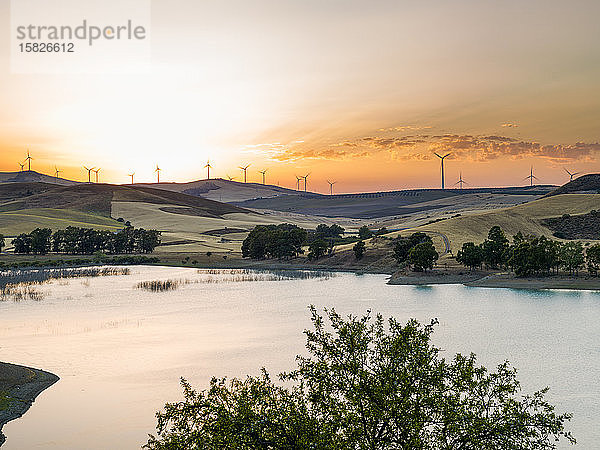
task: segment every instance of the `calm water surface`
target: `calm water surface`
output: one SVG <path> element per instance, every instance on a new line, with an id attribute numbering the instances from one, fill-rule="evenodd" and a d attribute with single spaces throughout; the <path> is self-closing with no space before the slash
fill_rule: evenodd
<path id="1" fill-rule="evenodd" d="M 179 377 L 184 376 L 198 388 L 206 387 L 211 376 L 258 374 L 261 365 L 274 374 L 294 367 L 294 356 L 305 351 L 302 330 L 311 325 L 307 305 L 336 308 L 339 312 L 360 314 L 369 309 L 404 320 L 414 317 L 424 322 L 436 317 L 440 322 L 433 340 L 450 356 L 457 352 L 476 352 L 481 363 L 492 367 L 508 358 L 519 370 L 519 377 L 526 392 L 550 385 L 548 399 L 556 404 L 559 412 L 570 411 L 576 415 L 570 426 L 582 449 L 600 448 L 600 294 L 596 292 L 552 291 L 523 291 L 456 286 L 418 287 L 385 285 L 386 276 L 341 274 L 329 279 L 248 282 L 192 283 L 170 292 L 152 293 L 133 288 L 139 281 L 178 278 L 194 281 L 206 277 L 186 268 L 133 267 L 131 275 L 55 281 L 40 288 L 46 295 L 43 301 L 0 302 L 0 360 L 41 368 L 59 375 L 62 380 L 40 395 L 27 415 L 3 427 L 8 439 L 3 449 L 138 449 L 155 429 L 155 413 L 166 402 L 181 399 Z"/>

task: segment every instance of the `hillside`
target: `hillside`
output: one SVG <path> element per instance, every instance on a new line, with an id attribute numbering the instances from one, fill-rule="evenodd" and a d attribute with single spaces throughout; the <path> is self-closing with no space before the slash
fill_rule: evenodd
<path id="1" fill-rule="evenodd" d="M 262 198 L 271 198 L 283 195 L 296 195 L 303 194 L 303 192 L 271 185 L 265 185 L 257 183 L 244 183 L 217 178 L 208 180 L 200 180 L 184 183 L 167 183 L 135 184 L 135 186 L 149 187 L 177 192 L 201 197 L 221 202 L 240 202 L 251 199 Z"/>
<path id="2" fill-rule="evenodd" d="M 140 186 L 124 186 L 101 184 L 80 184 L 69 186 L 62 186 L 43 183 L 0 183 L 0 233 L 11 236 L 40 227 L 55 229 L 65 228 L 70 225 L 104 229 L 118 229 L 124 225 L 115 218 L 131 221 L 137 227 L 141 221 L 148 228 L 158 228 L 162 224 L 158 217 L 163 215 L 173 218 L 181 218 L 188 226 L 187 231 L 193 234 L 201 227 L 198 222 L 210 219 L 220 222 L 224 222 L 223 216 L 234 214 L 245 216 L 256 215 L 251 212 L 235 206 L 185 194 Z M 147 220 L 139 220 L 138 214 L 143 215 L 150 210 L 156 210 Z M 123 214 L 120 210 L 122 205 L 130 205 Z M 165 226 L 161 231 L 170 232 L 169 227 Z M 223 228 L 223 224 L 214 228 Z"/>
<path id="3" fill-rule="evenodd" d="M 530 234 L 552 236 L 552 230 L 543 225 L 543 219 L 556 217 L 557 213 L 574 215 L 588 213 L 592 210 L 597 209 L 600 204 L 600 194 L 569 194 L 542 198 L 522 205 L 480 213 L 469 214 L 414 228 L 415 231 L 431 231 L 444 234 L 449 238 L 451 250 L 455 253 L 467 241 L 481 242 L 485 239 L 490 228 L 495 225 L 499 225 L 509 237 L 520 231 L 526 234 Z"/>
<path id="4" fill-rule="evenodd" d="M 581 239 L 600 240 L 600 212 L 593 210 L 587 214 L 581 214 L 575 215 L 565 214 L 559 217 L 550 218 L 542 220 L 542 224 L 546 226 L 553 231 L 554 236 L 564 239 Z"/>
<path id="5" fill-rule="evenodd" d="M 458 189 L 424 189 L 333 195 L 304 194 L 300 195 L 285 195 L 272 198 L 261 198 L 234 203 L 239 206 L 266 210 L 293 211 L 298 213 L 328 217 L 344 217 L 362 219 L 378 219 L 395 217 L 404 221 L 412 214 L 440 214 L 444 212 L 455 212 L 511 206 L 533 200 L 542 196 L 553 190 L 555 186 L 535 186 L 533 187 Z"/>
<path id="6" fill-rule="evenodd" d="M 124 186 L 105 184 L 81 184 L 70 186 L 54 186 L 46 184 L 23 183 L 0 185 L 0 211 L 12 211 L 44 208 L 65 209 L 101 215 L 110 218 L 113 201 L 146 203 L 163 205 L 174 208 L 176 213 L 215 217 L 230 213 L 239 213 L 248 212 L 243 209 L 232 205 L 216 202 L 195 196 L 141 186 Z"/>
<path id="7" fill-rule="evenodd" d="M 0 172 L 0 183 L 45 183 L 68 186 L 78 184 L 78 182 L 57 177 L 47 175 L 33 171 L 19 171 L 15 172 Z"/>
<path id="8" fill-rule="evenodd" d="M 583 193 L 600 193 L 600 174 L 587 174 L 575 179 L 553 191 L 546 195 L 548 196 L 552 196 L 564 194 Z"/>

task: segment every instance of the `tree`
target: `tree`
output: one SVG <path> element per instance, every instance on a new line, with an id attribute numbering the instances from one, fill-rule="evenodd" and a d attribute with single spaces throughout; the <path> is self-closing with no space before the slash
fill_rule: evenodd
<path id="1" fill-rule="evenodd" d="M 51 242 L 52 230 L 47 228 L 42 228 L 44 229 L 37 228 L 30 233 L 31 243 L 31 251 L 35 254 L 46 254 L 50 251 L 51 247 Z"/>
<path id="2" fill-rule="evenodd" d="M 462 249 L 458 251 L 456 261 L 468 267 L 472 270 L 481 266 L 483 262 L 483 251 L 480 245 L 476 245 L 472 242 L 467 242 L 462 245 Z"/>
<path id="3" fill-rule="evenodd" d="M 353 251 L 355 255 L 356 260 L 359 260 L 363 258 L 365 251 L 365 244 L 362 240 L 358 242 L 353 246 Z"/>
<path id="4" fill-rule="evenodd" d="M 22 233 L 13 240 L 14 252 L 20 254 L 29 254 L 31 251 L 31 235 Z"/>
<path id="5" fill-rule="evenodd" d="M 587 265 L 589 273 L 594 275 L 598 275 L 600 268 L 600 244 L 596 244 L 591 246 L 587 249 L 586 254 Z"/>
<path id="6" fill-rule="evenodd" d="M 363 240 L 371 238 L 373 236 L 373 232 L 365 225 L 361 226 L 358 231 L 358 236 L 360 240 Z"/>
<path id="7" fill-rule="evenodd" d="M 578 272 L 585 262 L 582 243 L 578 242 L 566 242 L 561 247 L 560 254 L 560 258 L 563 268 L 569 271 L 570 275 L 578 275 Z"/>
<path id="8" fill-rule="evenodd" d="M 498 226 L 493 226 L 488 233 L 488 238 L 483 242 L 482 247 L 485 264 L 492 268 L 496 268 L 505 262 L 505 253 L 509 246 L 509 242 L 501 228 Z"/>
<path id="9" fill-rule="evenodd" d="M 459 354 L 448 360 L 440 356 L 440 349 L 430 343 L 437 320 L 423 326 L 413 319 L 404 325 L 392 318 L 385 321 L 381 315 L 343 318 L 333 310 L 327 312 L 328 322 L 311 306 L 313 329 L 305 331 L 308 355 L 297 357 L 298 368 L 279 377 L 288 387 L 276 386 L 264 369 L 262 375 L 241 380 L 212 379 L 209 390 L 197 392 L 183 379 L 184 401 L 168 404 L 158 413 L 157 436 L 150 436 L 145 448 L 152 450 L 234 448 L 239 449 L 351 449 L 355 450 L 430 449 L 539 450 L 554 449 L 560 439 L 576 442 L 564 426 L 571 418 L 571 414 L 555 414 L 553 406 L 544 399 L 547 388 L 530 395 L 522 395 L 515 370 L 505 361 L 493 372 L 477 364 L 475 355 L 463 356 Z"/>
<path id="10" fill-rule="evenodd" d="M 408 259 L 413 268 L 414 271 L 419 272 L 425 271 L 428 269 L 432 269 L 435 262 L 439 257 L 439 255 L 431 242 L 423 242 L 416 245 L 410 250 Z"/>
<path id="11" fill-rule="evenodd" d="M 432 242 L 431 238 L 423 232 L 417 232 L 412 234 L 408 237 L 400 237 L 396 239 L 393 250 L 394 252 L 394 257 L 399 264 L 406 262 L 408 258 L 410 250 L 415 246 L 420 243 L 427 242 Z"/>
<path id="12" fill-rule="evenodd" d="M 2 252 L 2 251 L 5 246 L 5 239 L 4 235 L 0 233 L 0 252 Z"/>
<path id="13" fill-rule="evenodd" d="M 328 245 L 326 241 L 322 239 L 318 239 L 310 243 L 309 247 L 308 260 L 316 260 L 324 256 L 328 248 Z"/>
<path id="14" fill-rule="evenodd" d="M 307 232 L 295 225 L 285 223 L 278 225 L 261 225 L 257 226 L 251 231 L 242 244 L 242 256 L 254 259 L 271 258 L 287 258 L 296 256 L 303 252 L 302 245 L 306 240 Z"/>

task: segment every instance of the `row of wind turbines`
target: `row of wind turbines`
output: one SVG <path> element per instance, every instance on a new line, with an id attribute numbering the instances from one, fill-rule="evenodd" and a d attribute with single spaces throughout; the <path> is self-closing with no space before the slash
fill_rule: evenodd
<path id="1" fill-rule="evenodd" d="M 451 155 L 451 153 L 446 154 L 442 156 L 434 151 L 434 155 L 440 159 L 441 163 L 441 189 L 445 189 L 445 183 L 444 162 L 447 157 Z M 533 170 L 533 166 L 531 166 L 529 175 L 523 179 L 523 181 L 528 180 L 530 181 L 530 186 L 533 186 L 534 179 L 539 181 L 539 178 L 534 175 Z M 462 172 L 460 172 L 459 179 L 454 185 L 454 186 L 458 185 L 462 191 L 464 184 L 468 184 L 462 177 Z M 572 182 L 575 176 L 581 174 L 581 172 L 572 172 L 564 168 L 563 168 L 570 178 Z"/>
<path id="2" fill-rule="evenodd" d="M 440 159 L 441 165 L 441 189 L 445 189 L 445 159 L 451 155 L 451 152 L 443 155 L 434 152 L 434 155 Z M 305 175 L 301 176 L 296 175 L 296 190 L 307 192 L 307 180 L 311 174 L 310 172 Z M 92 171 L 95 175 L 95 182 L 99 183 L 99 174 L 101 168 L 83 166 L 88 175 L 88 183 L 92 183 Z M 29 172 L 31 170 L 31 162 L 34 158 L 31 155 L 29 150 L 27 150 L 27 155 L 24 161 L 18 163 L 20 167 L 20 171 L 25 171 L 26 164 Z M 533 166 L 531 166 L 529 175 L 522 180 L 529 180 L 531 187 L 535 181 L 540 179 L 533 174 Z M 458 187 L 462 190 L 465 184 L 470 184 L 462 178 L 462 172 L 461 170 L 458 181 L 453 185 Z M 239 166 L 243 173 L 243 182 L 247 184 L 247 173 L 251 163 L 244 166 Z M 570 178 L 571 182 L 575 177 L 583 172 L 572 172 L 563 168 Z M 329 187 L 329 194 L 333 196 L 334 190 L 334 185 L 338 182 L 327 180 Z M 267 169 L 257 171 L 262 175 L 262 184 L 266 186 L 266 174 L 269 170 Z M 207 160 L 207 164 L 203 167 L 207 170 L 207 179 L 210 179 L 210 171 L 213 166 Z M 160 183 L 160 173 L 162 170 L 157 164 L 154 171 L 157 177 L 157 183 Z M 134 184 L 135 171 L 127 174 L 131 179 L 131 184 Z M 57 180 L 61 171 L 55 166 L 55 176 Z M 234 181 L 236 177 L 232 177 L 227 174 L 228 181 Z"/>

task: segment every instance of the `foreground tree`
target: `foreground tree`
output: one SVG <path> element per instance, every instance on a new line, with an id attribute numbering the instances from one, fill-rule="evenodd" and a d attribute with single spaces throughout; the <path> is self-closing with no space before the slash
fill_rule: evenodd
<path id="1" fill-rule="evenodd" d="M 264 370 L 262 376 L 238 380 L 213 379 L 208 391 L 196 392 L 182 379 L 185 401 L 165 405 L 164 411 L 158 413 L 157 437 L 151 435 L 145 447 L 152 450 L 197 449 L 395 449 L 532 449 L 554 449 L 561 438 L 574 443 L 574 439 L 563 427 L 571 416 L 567 414 L 555 414 L 553 406 L 543 399 L 547 389 L 528 395 L 521 395 L 515 369 L 503 362 L 494 373 L 477 365 L 475 356 L 458 355 L 450 362 L 439 356 L 441 351 L 430 343 L 436 320 L 424 326 L 413 320 L 404 325 L 391 318 L 386 323 L 379 314 L 374 320 L 369 313 L 359 318 L 351 316 L 345 319 L 332 310 L 327 312 L 329 324 L 312 307 L 313 330 L 305 331 L 309 356 L 297 358 L 299 368 L 280 377 L 292 387 L 286 388 L 275 385 Z"/>

